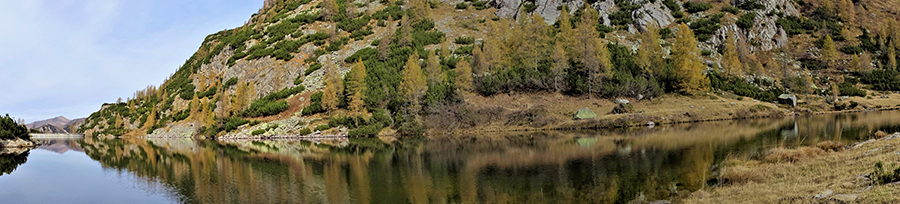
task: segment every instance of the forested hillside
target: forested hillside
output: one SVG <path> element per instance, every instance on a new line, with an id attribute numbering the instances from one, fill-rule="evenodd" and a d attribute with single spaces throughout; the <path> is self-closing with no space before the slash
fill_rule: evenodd
<path id="1" fill-rule="evenodd" d="M 635 121 L 702 120 L 706 117 L 752 117 L 775 112 L 812 112 L 862 108 L 882 108 L 893 102 L 879 100 L 900 89 L 897 52 L 900 48 L 900 31 L 896 19 L 900 2 L 885 0 L 786 0 L 766 1 L 744 0 L 725 1 L 631 0 L 583 1 L 568 2 L 500 0 L 487 1 L 371 0 L 270 0 L 243 26 L 209 35 L 195 54 L 160 86 L 150 86 L 126 99 L 107 104 L 90 116 L 79 131 L 90 135 L 246 137 L 250 136 L 327 134 L 363 136 L 382 134 L 420 135 L 429 130 L 460 129 L 499 126 L 542 128 L 570 128 L 572 114 L 581 107 L 612 109 L 610 117 L 630 117 Z M 693 112 L 676 109 L 663 113 L 650 112 L 666 105 L 681 105 L 670 101 L 711 104 Z M 799 107 L 775 106 L 772 102 L 783 93 L 801 95 Z M 631 103 L 611 102 L 629 98 Z"/>

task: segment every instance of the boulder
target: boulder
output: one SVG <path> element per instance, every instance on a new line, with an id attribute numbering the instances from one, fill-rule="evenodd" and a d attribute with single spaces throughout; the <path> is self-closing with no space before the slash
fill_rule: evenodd
<path id="1" fill-rule="evenodd" d="M 574 116 L 574 119 L 578 120 L 582 120 L 587 119 L 596 118 L 597 116 L 592 110 L 586 107 L 585 108 L 579 109 Z"/>
<path id="2" fill-rule="evenodd" d="M 796 107 L 796 102 L 797 100 L 796 95 L 790 94 L 783 94 L 778 97 L 779 104 L 780 103 L 788 105 L 789 105 L 792 107 Z"/>
<path id="3" fill-rule="evenodd" d="M 618 98 L 614 100 L 614 103 L 619 104 L 628 104 L 629 102 L 629 100 Z"/>
<path id="4" fill-rule="evenodd" d="M 621 114 L 632 113 L 633 111 L 633 106 L 629 104 L 621 103 L 614 107 L 609 114 Z"/>

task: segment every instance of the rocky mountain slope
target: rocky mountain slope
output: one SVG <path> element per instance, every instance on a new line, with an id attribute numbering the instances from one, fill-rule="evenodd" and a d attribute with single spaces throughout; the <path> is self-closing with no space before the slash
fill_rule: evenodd
<path id="1" fill-rule="evenodd" d="M 167 137 L 238 137 L 333 135 L 420 134 L 426 130 L 494 126 L 520 126 L 536 128 L 572 127 L 572 112 L 586 106 L 612 111 L 601 117 L 670 122 L 674 118 L 702 121 L 704 116 L 674 108 L 668 112 L 653 113 L 640 108 L 657 106 L 664 96 L 699 101 L 698 96 L 728 108 L 715 109 L 717 117 L 754 117 L 769 110 L 808 112 L 862 108 L 882 108 L 889 102 L 875 100 L 899 90 L 896 52 L 900 47 L 897 20 L 899 2 L 884 0 L 702 0 L 692 1 L 670 0 L 496 0 L 484 1 L 438 0 L 364 1 L 333 0 L 268 0 L 243 26 L 209 35 L 194 55 L 161 85 L 139 90 L 125 102 L 105 104 L 87 119 L 78 131 L 91 135 Z M 770 103 L 782 94 L 803 94 L 799 107 L 777 107 Z M 551 98 L 512 104 L 498 98 Z"/>

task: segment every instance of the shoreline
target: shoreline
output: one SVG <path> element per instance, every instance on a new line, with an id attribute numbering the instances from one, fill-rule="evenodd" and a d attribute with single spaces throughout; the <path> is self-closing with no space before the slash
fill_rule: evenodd
<path id="1" fill-rule="evenodd" d="M 819 154 L 809 155 L 805 158 L 792 161 L 778 161 L 731 159 L 726 166 L 733 173 L 725 173 L 726 184 L 713 188 L 707 188 L 695 191 L 681 201 L 685 203 L 830 203 L 900 203 L 900 181 L 880 182 L 870 178 L 875 169 L 876 163 L 884 162 L 886 171 L 893 171 L 900 158 L 900 132 L 889 135 L 882 133 L 882 138 L 863 141 L 833 149 L 820 147 L 815 149 L 830 149 Z"/>

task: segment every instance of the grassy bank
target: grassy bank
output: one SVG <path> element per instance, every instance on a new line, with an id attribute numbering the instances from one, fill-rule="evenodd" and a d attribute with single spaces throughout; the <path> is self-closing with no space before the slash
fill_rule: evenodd
<path id="1" fill-rule="evenodd" d="M 900 94 L 871 92 L 870 95 L 879 95 L 879 97 L 850 97 L 839 100 L 836 104 L 847 104 L 854 103 L 858 105 L 837 110 L 833 104 L 826 102 L 824 97 L 798 95 L 798 106 L 794 107 L 756 100 L 731 94 L 700 93 L 689 96 L 677 94 L 666 94 L 658 98 L 638 100 L 629 97 L 630 113 L 615 113 L 614 109 L 618 106 L 612 100 L 582 97 L 573 97 L 560 94 L 544 93 L 499 94 L 489 97 L 474 95 L 466 95 L 465 103 L 452 110 L 426 117 L 426 124 L 430 124 L 429 129 L 435 132 L 451 132 L 457 134 L 468 134 L 489 132 L 590 129 L 642 126 L 652 121 L 655 125 L 757 118 L 781 117 L 795 115 L 809 115 L 867 111 L 894 110 L 900 105 Z M 577 110 L 586 107 L 591 109 L 598 117 L 585 120 L 574 120 L 573 116 Z M 887 98 L 881 98 L 882 93 Z"/>
<path id="2" fill-rule="evenodd" d="M 721 176 L 722 183 L 720 187 L 696 191 L 682 202 L 687 203 L 861 203 L 893 203 L 900 202 L 900 177 L 897 166 L 900 161 L 900 133 L 890 136 L 881 132 L 876 134 L 877 139 L 845 146 L 827 142 L 818 144 L 819 148 L 805 147 L 794 149 L 775 149 L 770 151 L 768 155 L 756 160 L 737 158 L 729 158 L 726 163 L 726 169 Z M 872 176 L 879 162 L 883 164 L 883 173 L 874 173 L 883 176 Z M 888 181 L 882 181 L 886 176 Z"/>

